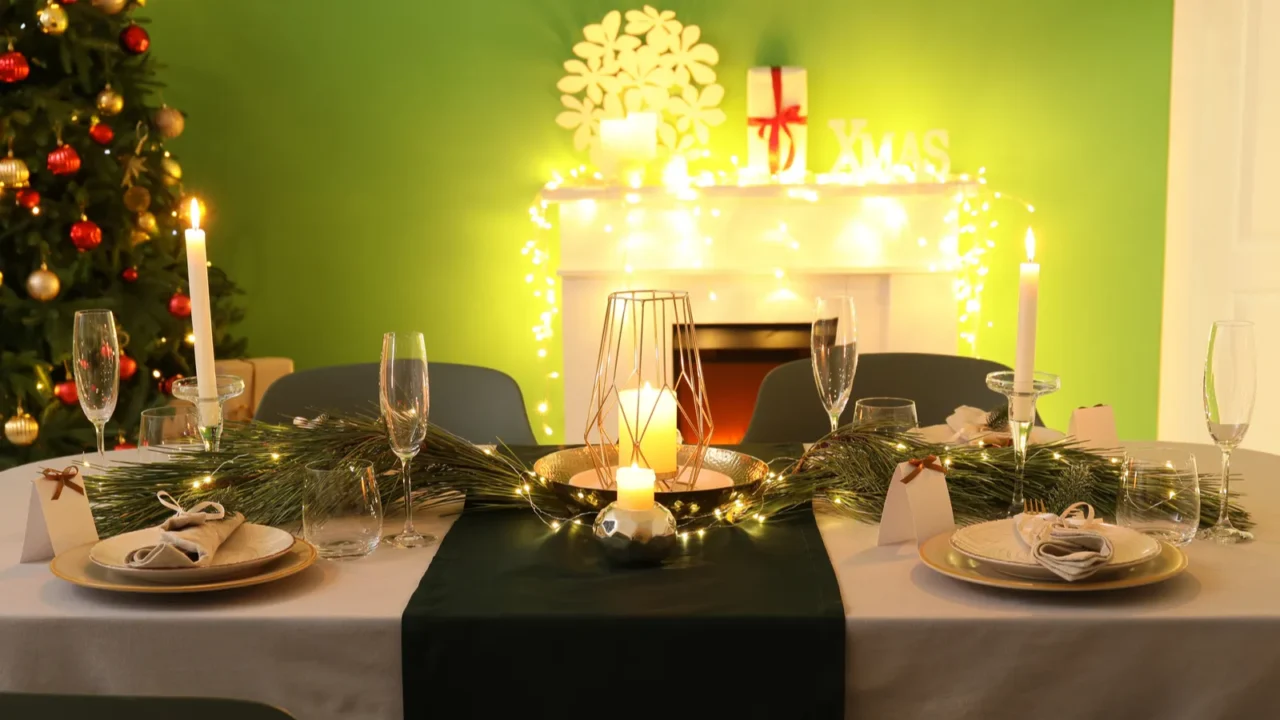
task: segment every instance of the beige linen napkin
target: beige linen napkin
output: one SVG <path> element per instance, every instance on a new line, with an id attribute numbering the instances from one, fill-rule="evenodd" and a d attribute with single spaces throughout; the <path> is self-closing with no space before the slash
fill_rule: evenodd
<path id="1" fill-rule="evenodd" d="M 1101 522 L 1094 518 L 1094 509 L 1088 503 L 1078 502 L 1068 507 L 1060 516 L 1052 513 L 1034 514 L 1023 513 L 1016 516 L 1014 524 L 1015 531 L 1021 541 L 1029 547 L 1035 561 L 1070 583 L 1089 577 L 1107 565 L 1113 554 L 1112 542 L 1097 529 Z"/>
<path id="2" fill-rule="evenodd" d="M 174 515 L 160 525 L 160 543 L 153 545 L 146 545 L 131 551 L 125 558 L 130 567 L 156 569 L 206 567 L 211 564 L 217 550 L 244 522 L 243 514 L 237 513 L 227 516 L 222 504 L 205 501 L 185 511 L 165 490 L 156 494 L 162 505 L 175 511 Z"/>

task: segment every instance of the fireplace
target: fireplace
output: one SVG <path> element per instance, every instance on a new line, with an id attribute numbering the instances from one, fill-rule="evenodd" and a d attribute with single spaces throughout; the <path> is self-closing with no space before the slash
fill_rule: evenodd
<path id="1" fill-rule="evenodd" d="M 711 443 L 716 444 L 733 444 L 741 441 L 749 424 L 758 392 L 765 375 L 780 364 L 810 356 L 809 325 L 804 323 L 727 324 L 699 324 L 696 329 L 699 358 L 714 425 Z M 678 390 L 679 402 L 682 407 L 691 407 L 690 389 L 682 383 Z M 682 416 L 677 424 L 682 435 L 691 437 L 694 433 Z M 684 370 L 678 353 L 673 353 L 673 368 L 677 378 Z M 672 333 L 681 332 L 683 326 L 672 325 Z"/>

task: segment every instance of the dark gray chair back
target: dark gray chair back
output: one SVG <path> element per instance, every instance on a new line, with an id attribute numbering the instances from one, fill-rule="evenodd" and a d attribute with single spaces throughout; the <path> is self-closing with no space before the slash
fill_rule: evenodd
<path id="1" fill-rule="evenodd" d="M 35 720 L 73 718 L 91 718 L 95 720 L 172 720 L 176 718 L 189 720 L 293 720 L 293 716 L 281 709 L 258 703 L 240 700 L 204 698 L 57 695 L 0 693 L 0 718 L 7 720 Z"/>
<path id="2" fill-rule="evenodd" d="M 430 392 L 430 421 L 473 443 L 494 443 L 499 440 L 512 445 L 536 445 L 519 386 L 511 377 L 497 370 L 469 365 L 431 362 L 429 366 Z M 275 423 L 289 423 L 297 416 L 310 417 L 325 411 L 378 415 L 379 363 L 367 363 L 305 370 L 281 377 L 268 388 L 256 412 L 255 419 Z"/>
<path id="3" fill-rule="evenodd" d="M 986 387 L 985 378 L 988 373 L 1010 368 L 992 361 L 956 356 L 916 353 L 869 353 L 859 356 L 851 397 L 841 417 L 841 426 L 852 422 L 854 403 L 859 398 L 887 396 L 908 398 L 915 401 L 920 426 L 941 424 L 962 404 L 991 410 L 1006 402 L 1005 398 Z M 754 411 L 743 442 L 813 442 L 830 432 L 830 422 L 816 390 L 810 359 L 787 362 L 769 372 L 761 386 Z"/>

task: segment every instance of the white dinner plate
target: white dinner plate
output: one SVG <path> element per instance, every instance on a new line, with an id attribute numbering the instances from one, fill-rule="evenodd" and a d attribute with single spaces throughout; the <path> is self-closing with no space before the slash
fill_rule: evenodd
<path id="1" fill-rule="evenodd" d="M 956 433 L 946 423 L 918 428 L 917 432 L 927 442 L 937 444 L 948 444 Z M 1038 426 L 1033 426 L 1029 440 L 1033 444 L 1047 444 L 1059 441 L 1066 437 L 1065 433 L 1049 428 Z M 999 435 L 999 433 L 989 433 L 993 435 Z"/>
<path id="2" fill-rule="evenodd" d="M 245 522 L 218 549 L 210 566 L 195 568 L 132 568 L 127 565 L 126 558 L 130 552 L 140 547 L 158 543 L 161 530 L 155 527 L 122 534 L 99 542 L 89 551 L 89 558 L 94 564 L 131 579 L 166 584 L 184 584 L 209 583 L 252 574 L 264 566 L 288 553 L 295 540 L 290 533 L 276 528 Z"/>
<path id="3" fill-rule="evenodd" d="M 951 536 L 950 544 L 957 552 L 1006 574 L 1029 579 L 1054 579 L 1056 575 L 1036 562 L 1029 549 L 1016 534 L 1011 517 L 968 526 L 959 529 Z M 1110 524 L 1103 524 L 1097 529 L 1112 542 L 1113 552 L 1111 561 L 1101 572 L 1130 568 L 1154 559 L 1161 554 L 1161 544 L 1151 537 L 1130 529 Z"/>

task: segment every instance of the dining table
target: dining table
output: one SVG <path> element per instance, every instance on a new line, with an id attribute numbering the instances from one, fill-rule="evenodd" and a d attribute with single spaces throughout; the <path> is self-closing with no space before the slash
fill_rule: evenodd
<path id="1" fill-rule="evenodd" d="M 1233 488 L 1256 522 L 1256 540 L 1231 547 L 1198 540 L 1185 547 L 1190 566 L 1181 575 L 1152 586 L 1094 593 L 1034 593 L 971 585 L 940 574 L 921 563 L 915 543 L 877 546 L 877 527 L 815 507 L 821 539 L 836 575 L 845 616 L 844 717 L 946 720 L 974 718 L 1262 718 L 1280 714 L 1280 496 L 1280 456 L 1241 448 L 1232 458 Z M 401 615 L 441 546 L 404 550 L 383 545 L 365 559 L 321 562 L 274 584 L 192 595 L 136 595 L 83 588 L 54 577 L 47 563 L 19 563 L 28 514 L 29 484 L 42 467 L 61 467 L 78 456 L 18 467 L 0 473 L 0 693 L 213 697 L 261 702 L 282 708 L 300 720 L 400 720 L 404 716 L 401 657 Z M 1218 472 L 1219 451 L 1211 445 L 1133 442 L 1125 450 L 1195 452 L 1202 473 Z M 453 504 L 414 516 L 420 530 L 446 539 L 461 507 Z M 726 713 L 750 718 L 750 685 L 770 681 L 743 670 L 743 694 L 726 703 Z M 136 460 L 136 451 L 124 450 L 86 458 L 93 464 Z M 519 678 L 494 678 L 496 689 L 518 693 Z M 677 707 L 657 707 L 654 717 L 680 717 Z M 427 691 L 444 700 L 456 689 L 439 686 Z M 657 672 L 645 682 L 658 686 L 671 676 Z M 752 649 L 742 648 L 747 669 Z"/>

